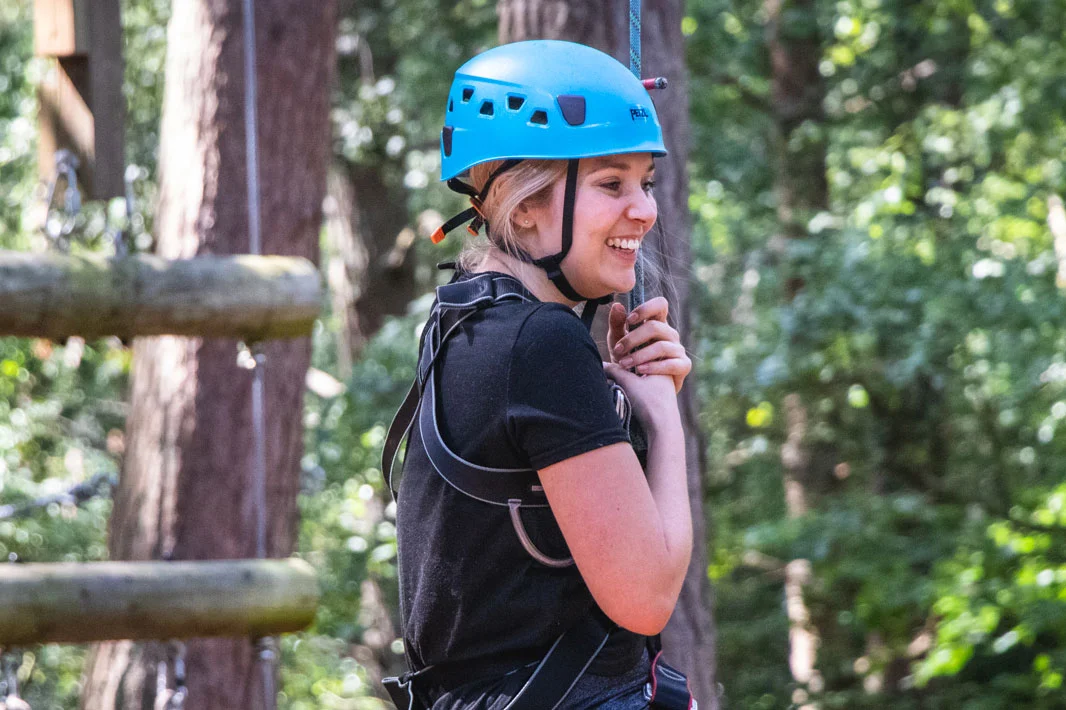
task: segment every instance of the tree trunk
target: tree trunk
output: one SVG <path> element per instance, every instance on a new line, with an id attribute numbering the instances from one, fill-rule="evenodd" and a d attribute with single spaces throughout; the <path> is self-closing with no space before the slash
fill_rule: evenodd
<path id="1" fill-rule="evenodd" d="M 328 192 L 329 196 L 326 227 L 330 250 L 328 276 L 334 311 L 339 320 L 338 364 L 342 380 L 350 376 L 352 365 L 368 341 L 382 326 L 387 316 L 402 314 L 416 294 L 415 265 L 412 248 L 417 234 L 408 224 L 405 191 L 390 184 L 385 175 L 384 155 L 375 165 L 336 164 L 330 172 Z"/>
<path id="2" fill-rule="evenodd" d="M 666 90 L 652 92 L 670 155 L 657 161 L 655 193 L 659 208 L 659 226 L 649 235 L 651 267 L 645 273 L 648 294 L 667 294 L 685 346 L 691 345 L 689 284 L 691 248 L 686 162 L 689 151 L 688 91 L 681 23 L 684 4 L 677 0 L 656 0 L 643 3 L 642 76 L 666 76 L 670 83 Z M 689 489 L 695 541 L 692 559 L 678 605 L 664 633 L 664 643 L 670 662 L 685 672 L 701 708 L 717 710 L 719 701 L 715 676 L 716 651 L 711 589 L 707 574 L 707 531 L 703 500 L 703 480 L 706 467 L 704 441 L 697 421 L 698 405 L 693 382 L 682 390 L 680 405 L 685 428 Z M 604 50 L 629 66 L 629 21 L 627 4 L 602 0 L 501 0 L 498 5 L 500 42 L 530 39 L 561 39 L 579 42 Z"/>
<path id="3" fill-rule="evenodd" d="M 778 220 L 783 237 L 779 241 L 810 238 L 806 225 L 815 212 L 827 209 L 826 146 L 822 126 L 800 131 L 805 124 L 821 122 L 825 89 L 818 68 L 821 51 L 813 0 L 765 0 L 766 42 L 770 60 L 772 89 L 772 109 L 776 127 L 777 171 L 775 182 Z M 785 566 L 786 613 L 789 621 L 790 670 L 799 687 L 793 701 L 805 708 L 809 692 L 821 692 L 823 682 L 816 665 L 819 636 L 804 598 L 804 591 L 811 583 L 811 566 L 809 560 L 795 559 Z M 808 417 L 806 406 L 798 393 L 790 393 L 784 398 L 786 440 L 780 449 L 786 505 L 789 517 L 798 518 L 809 512 L 811 492 L 811 458 L 806 439 Z M 786 282 L 786 300 L 790 302 L 803 287 L 802 279 L 790 275 Z"/>
<path id="4" fill-rule="evenodd" d="M 127 456 L 111 519 L 109 548 L 113 560 L 252 558 L 256 553 L 252 477 L 251 376 L 236 366 L 236 341 L 161 337 L 135 341 Z M 157 252 L 168 259 L 249 251 L 243 108 L 242 14 L 239 0 L 175 3 L 168 31 L 168 57 L 160 163 L 160 202 L 157 221 Z M 335 0 L 306 3 L 258 0 L 256 9 L 260 179 L 264 253 L 300 256 L 316 262 L 329 151 L 329 93 L 334 63 Z M 267 555 L 287 556 L 295 543 L 304 382 L 310 355 L 310 341 L 305 339 L 265 345 Z M 191 706 L 203 709 L 257 708 L 262 701 L 249 638 L 191 641 L 186 659 Z M 157 647 L 119 643 L 99 645 L 90 656 L 82 705 L 86 710 L 153 708 Z"/>

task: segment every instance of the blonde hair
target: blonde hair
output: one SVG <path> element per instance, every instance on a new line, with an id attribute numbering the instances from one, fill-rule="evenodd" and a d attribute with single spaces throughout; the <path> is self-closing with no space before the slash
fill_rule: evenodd
<path id="1" fill-rule="evenodd" d="M 565 176 L 567 165 L 566 160 L 539 160 L 527 159 L 498 176 L 484 202 L 482 208 L 488 223 L 487 235 L 488 243 L 475 244 L 465 248 L 458 258 L 460 268 L 469 271 L 481 261 L 492 246 L 508 254 L 514 255 L 525 248 L 512 219 L 514 212 L 524 203 L 533 206 L 541 205 L 549 201 L 553 186 Z M 479 192 L 504 161 L 490 161 L 472 167 L 470 171 L 470 182 Z"/>

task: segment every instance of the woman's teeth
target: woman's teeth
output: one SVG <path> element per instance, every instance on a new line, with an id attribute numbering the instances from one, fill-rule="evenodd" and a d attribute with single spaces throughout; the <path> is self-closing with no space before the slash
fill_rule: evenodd
<path id="1" fill-rule="evenodd" d="M 636 239 L 626 239 L 612 238 L 607 241 L 607 245 L 610 247 L 627 250 L 635 250 L 639 248 L 640 240 Z"/>

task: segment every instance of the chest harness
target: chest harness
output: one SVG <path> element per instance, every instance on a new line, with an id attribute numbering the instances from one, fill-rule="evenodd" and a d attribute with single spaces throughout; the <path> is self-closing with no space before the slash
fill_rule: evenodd
<path id="1" fill-rule="evenodd" d="M 508 508 L 515 531 L 523 547 L 537 562 L 553 568 L 564 568 L 574 564 L 572 558 L 559 559 L 550 557 L 536 547 L 526 531 L 520 515 L 520 508 L 547 508 L 548 504 L 536 472 L 528 468 L 499 468 L 478 465 L 461 457 L 444 441 L 439 424 L 436 364 L 445 344 L 468 318 L 487 308 L 508 303 L 531 303 L 537 301 L 516 279 L 502 274 L 488 273 L 438 287 L 437 299 L 421 337 L 418 374 L 395 417 L 386 437 L 381 468 L 395 498 L 399 494 L 392 478 L 393 461 L 402 441 L 417 426 L 428 459 L 435 471 L 451 486 L 465 495 L 485 503 Z"/>
<path id="2" fill-rule="evenodd" d="M 383 449 L 382 471 L 395 499 L 399 490 L 391 474 L 395 457 L 403 441 L 417 425 L 426 456 L 437 474 L 459 492 L 487 504 L 507 507 L 520 544 L 534 560 L 553 569 L 573 566 L 573 558 L 551 558 L 536 547 L 523 526 L 520 512 L 522 508 L 545 508 L 549 506 L 535 469 L 527 468 L 498 468 L 478 465 L 459 456 L 444 440 L 439 425 L 435 369 L 443 346 L 469 317 L 489 307 L 537 301 L 515 278 L 501 274 L 487 273 L 437 287 L 437 299 L 421 335 L 418 373 L 389 429 Z M 591 610 L 582 620 L 558 637 L 506 710 L 540 710 L 559 706 L 605 645 L 617 626 L 596 610 Z M 657 637 L 648 640 L 653 659 L 651 677 L 644 690 L 651 707 L 666 710 L 697 710 L 684 676 L 661 660 L 661 644 Z M 432 666 L 382 681 L 397 707 L 403 710 L 421 710 L 427 706 L 415 687 L 415 681 L 433 670 Z M 615 406 L 624 426 L 629 429 L 631 408 L 620 387 L 612 383 Z"/>

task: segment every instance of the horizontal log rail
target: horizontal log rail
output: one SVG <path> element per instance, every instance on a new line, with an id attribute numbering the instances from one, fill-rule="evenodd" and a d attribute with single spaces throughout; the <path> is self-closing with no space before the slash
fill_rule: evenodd
<path id="1" fill-rule="evenodd" d="M 79 643 L 127 639 L 167 639 L 219 636 L 258 637 L 300 630 L 312 623 L 320 595 L 314 569 L 301 559 L 160 562 L 0 563 L 0 646 L 17 646 L 41 643 Z"/>
<path id="2" fill-rule="evenodd" d="M 171 335 L 233 338 L 251 341 L 309 336 L 321 306 L 321 281 L 315 265 L 302 258 L 278 256 L 202 256 L 176 261 L 150 255 L 136 255 L 119 258 L 0 251 L 0 335 L 24 336 L 63 339 L 74 335 L 85 337 Z"/>

